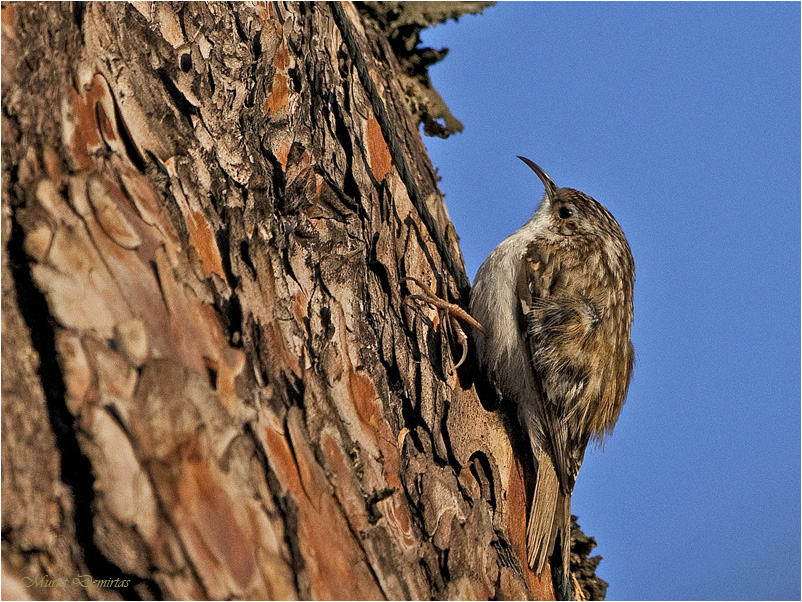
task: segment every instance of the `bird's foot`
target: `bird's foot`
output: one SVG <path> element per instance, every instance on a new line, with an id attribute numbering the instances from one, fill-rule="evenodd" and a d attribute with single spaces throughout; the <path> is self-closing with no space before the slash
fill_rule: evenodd
<path id="1" fill-rule="evenodd" d="M 459 323 L 459 319 L 483 333 L 486 333 L 486 329 L 463 308 L 456 304 L 448 302 L 440 297 L 429 288 L 426 284 L 414 277 L 406 277 L 401 281 L 410 281 L 416 284 L 423 292 L 410 295 L 406 299 L 424 302 L 432 306 L 445 311 L 448 318 L 448 322 L 454 330 L 457 340 L 460 345 L 462 351 L 460 360 L 455 364 L 455 368 L 459 368 L 466 359 L 468 350 L 467 340 L 468 338 Z"/>

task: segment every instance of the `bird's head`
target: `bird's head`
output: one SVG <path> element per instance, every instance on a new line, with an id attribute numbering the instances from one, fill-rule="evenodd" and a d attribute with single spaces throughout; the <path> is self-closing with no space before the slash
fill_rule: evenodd
<path id="1" fill-rule="evenodd" d="M 546 194 L 536 213 L 537 218 L 555 238 L 576 236 L 584 238 L 603 237 L 624 238 L 621 228 L 606 208 L 590 196 L 571 188 L 559 188 L 553 181 L 537 164 L 519 155 L 519 158 L 535 172 L 545 187 Z"/>

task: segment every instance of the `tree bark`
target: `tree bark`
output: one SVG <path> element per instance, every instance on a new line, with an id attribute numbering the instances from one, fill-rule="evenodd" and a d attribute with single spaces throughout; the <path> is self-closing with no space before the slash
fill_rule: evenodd
<path id="1" fill-rule="evenodd" d="M 405 301 L 416 277 L 455 302 L 467 301 L 468 288 L 458 244 L 402 85 L 397 61 L 381 31 L 363 23 L 351 3 L 186 4 L 76 3 L 8 4 L 2 8 L 2 242 L 2 524 L 3 598 L 321 599 L 552 598 L 551 577 L 536 578 L 525 562 L 526 466 L 517 460 L 505 414 L 483 408 L 468 369 L 455 370 L 449 324 L 432 308 Z"/>

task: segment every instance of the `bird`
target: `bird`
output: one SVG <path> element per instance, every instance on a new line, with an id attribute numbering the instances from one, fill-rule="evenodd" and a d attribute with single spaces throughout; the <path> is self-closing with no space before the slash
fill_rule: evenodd
<path id="1" fill-rule="evenodd" d="M 482 326 L 473 330 L 478 364 L 485 375 L 517 408 L 518 421 L 529 443 L 537 471 L 526 531 L 528 567 L 540 575 L 555 549 L 560 552 L 561 596 L 570 598 L 571 497 L 587 446 L 592 441 L 603 442 L 612 432 L 626 398 L 633 369 L 635 353 L 631 340 L 635 267 L 630 247 L 618 222 L 602 204 L 578 190 L 558 187 L 534 161 L 518 156 L 536 174 L 546 189 L 542 201 L 525 225 L 501 242 L 480 266 L 473 283 L 468 313 Z"/>

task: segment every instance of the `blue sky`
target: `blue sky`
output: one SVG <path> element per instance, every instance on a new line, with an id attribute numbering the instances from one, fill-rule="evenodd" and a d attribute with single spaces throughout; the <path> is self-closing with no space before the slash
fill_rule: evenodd
<path id="1" fill-rule="evenodd" d="M 598 572 L 610 585 L 607 599 L 800 599 L 800 3 L 555 3 L 503 2 L 479 15 L 424 31 L 425 45 L 452 49 L 444 61 L 431 68 L 434 83 L 466 131 L 446 140 L 426 138 L 472 279 L 481 262 L 500 241 L 527 221 L 544 191 L 538 179 L 515 155 L 525 155 L 545 169 L 558 185 L 580 189 L 609 207 L 627 234 L 637 266 L 633 336 L 638 358 L 629 397 L 614 434 L 602 451 L 588 453 L 578 480 L 573 507 L 585 532 L 596 537 L 603 560 Z"/>

